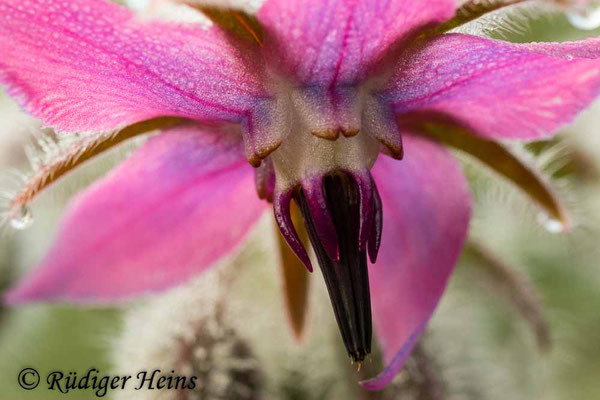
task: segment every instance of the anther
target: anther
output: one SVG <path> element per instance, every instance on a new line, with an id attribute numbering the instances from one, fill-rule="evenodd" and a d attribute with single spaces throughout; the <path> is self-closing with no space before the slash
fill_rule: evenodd
<path id="1" fill-rule="evenodd" d="M 381 215 L 379 197 L 375 192 L 375 185 L 369 173 L 355 174 L 338 171 L 322 178 L 322 197 L 325 201 L 326 207 L 315 207 L 314 200 L 308 200 L 315 196 L 317 181 L 313 180 L 310 185 L 303 184 L 303 187 L 295 192 L 294 199 L 298 204 L 303 215 L 310 240 L 316 254 L 324 277 L 340 332 L 349 355 L 354 362 L 362 362 L 371 350 L 372 329 L 370 295 L 367 262 L 367 247 L 369 241 L 377 239 L 378 224 L 376 220 Z M 326 219 L 331 221 L 337 238 L 338 259 L 333 258 L 325 247 L 326 241 L 322 240 L 324 229 L 323 219 L 326 214 L 330 215 Z M 361 249 L 360 234 L 365 229 L 365 244 Z M 378 243 L 369 246 L 377 250 Z M 304 187 L 310 187 L 308 194 Z"/>

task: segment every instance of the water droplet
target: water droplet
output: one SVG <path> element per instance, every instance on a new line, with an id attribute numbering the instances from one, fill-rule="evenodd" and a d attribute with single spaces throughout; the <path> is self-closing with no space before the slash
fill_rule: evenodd
<path id="1" fill-rule="evenodd" d="M 600 2 L 596 1 L 591 1 L 589 6 L 582 6 L 575 10 L 571 11 L 567 13 L 567 17 L 570 23 L 575 27 L 579 29 L 586 30 L 593 30 L 600 27 Z"/>
<path id="2" fill-rule="evenodd" d="M 550 233 L 555 234 L 563 233 L 565 229 L 564 224 L 560 221 L 550 217 L 545 214 L 539 214 L 537 219 L 540 224 Z"/>
<path id="3" fill-rule="evenodd" d="M 10 212 L 10 223 L 13 228 L 19 230 L 23 230 L 29 227 L 33 222 L 33 216 L 29 208 L 25 205 L 20 205 Z"/>

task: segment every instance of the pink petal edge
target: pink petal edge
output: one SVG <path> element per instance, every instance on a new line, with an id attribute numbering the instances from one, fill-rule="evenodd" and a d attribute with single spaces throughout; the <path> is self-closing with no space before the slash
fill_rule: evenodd
<path id="1" fill-rule="evenodd" d="M 468 185 L 457 162 L 440 145 L 406 133 L 403 137 L 405 146 L 405 157 L 401 162 L 382 155 L 372 170 L 382 199 L 384 220 L 381 249 L 377 264 L 370 266 L 370 274 L 374 325 L 388 365 L 379 376 L 360 383 L 366 389 L 379 390 L 386 386 L 399 372 L 432 315 L 443 293 L 460 254 L 467 234 L 471 211 L 471 199 Z"/>
<path id="2" fill-rule="evenodd" d="M 21 303 L 46 300 L 103 302 L 124 299 L 135 295 L 159 291 L 180 283 L 205 270 L 234 249 L 265 210 L 266 204 L 256 197 L 252 168 L 245 162 L 240 135 L 201 129 L 197 125 L 189 124 L 172 128 L 151 139 L 115 170 L 74 199 L 64 217 L 56 240 L 41 264 L 19 286 L 7 292 L 5 299 L 12 303 Z"/>
<path id="3" fill-rule="evenodd" d="M 417 121 L 429 121 L 435 118 L 459 124 L 476 134 L 495 139 L 535 139 L 546 138 L 570 121 L 600 95 L 600 40 L 595 38 L 577 42 L 559 43 L 540 43 L 518 44 L 461 34 L 449 34 L 439 36 L 404 56 L 383 95 L 392 102 L 400 124 L 409 125 Z"/>

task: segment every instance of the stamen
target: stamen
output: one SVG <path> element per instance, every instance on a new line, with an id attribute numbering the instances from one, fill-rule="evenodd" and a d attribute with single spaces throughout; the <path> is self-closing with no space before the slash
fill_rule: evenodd
<path id="1" fill-rule="evenodd" d="M 335 141 L 339 138 L 341 131 L 337 129 L 325 129 L 323 130 L 312 130 L 311 133 L 312 134 L 317 137 L 327 140 L 331 141 Z"/>
<path id="2" fill-rule="evenodd" d="M 306 204 L 308 208 L 320 242 L 330 258 L 335 262 L 339 262 L 338 239 L 336 231 L 329 209 L 323 186 L 322 177 L 318 176 L 302 181 L 302 190 L 306 200 Z"/>
<path id="3" fill-rule="evenodd" d="M 375 184 L 371 181 L 367 184 L 366 180 L 371 178 L 368 172 L 361 174 L 352 174 L 338 171 L 323 178 L 322 183 L 328 211 L 331 216 L 338 237 L 339 260 L 332 259 L 321 241 L 312 207 L 304 190 L 297 190 L 294 197 L 302 212 L 311 243 L 315 252 L 326 283 L 336 319 L 345 345 L 349 355 L 354 362 L 362 362 L 371 350 L 372 329 L 370 297 L 366 250 L 360 247 L 361 226 L 369 232 L 380 232 L 380 225 L 373 216 L 381 215 L 380 210 L 375 210 L 378 195 L 374 191 Z M 368 236 L 377 240 L 377 233 Z M 376 249 L 379 244 L 375 243 L 370 246 Z M 368 189 L 372 192 L 367 195 Z"/>
<path id="4" fill-rule="evenodd" d="M 361 130 L 357 129 L 345 129 L 341 131 L 344 136 L 348 138 L 353 137 L 359 134 Z"/>
<path id="5" fill-rule="evenodd" d="M 275 219 L 279 227 L 281 233 L 293 251 L 311 273 L 313 268 L 305 248 L 300 239 L 292 221 L 290 208 L 293 192 L 290 190 L 282 193 L 276 191 L 273 202 L 273 206 Z"/>
<path id="6" fill-rule="evenodd" d="M 353 177 L 358 185 L 360 200 L 360 218 L 359 241 L 359 251 L 365 251 L 366 247 L 373 223 L 372 216 L 373 218 L 373 182 L 369 172 L 367 170 L 366 173 L 360 174 L 353 174 Z"/>
<path id="7" fill-rule="evenodd" d="M 335 141 L 340 138 L 340 134 L 347 138 L 355 137 L 360 131 L 360 129 L 344 129 L 340 128 L 338 129 L 311 130 L 311 134 L 320 138 L 331 141 Z"/>
<path id="8" fill-rule="evenodd" d="M 63 176 L 85 162 L 123 142 L 136 136 L 169 126 L 182 120 L 179 118 L 164 117 L 145 121 L 131 125 L 119 131 L 98 135 L 83 139 L 67 149 L 49 163 L 40 165 L 38 170 L 27 180 L 24 186 L 12 199 L 9 205 L 9 209 L 17 209 L 23 207 L 42 191 Z"/>
<path id="9" fill-rule="evenodd" d="M 373 222 L 371 226 L 371 230 L 368 242 L 368 252 L 371 263 L 376 263 L 378 252 L 381 244 L 381 240 L 383 227 L 383 219 L 382 202 L 376 186 L 373 184 Z"/>
<path id="10" fill-rule="evenodd" d="M 275 178 L 275 173 L 273 164 L 271 158 L 265 158 L 258 167 L 254 168 L 256 189 L 259 198 L 267 201 L 272 203 L 274 198 Z"/>

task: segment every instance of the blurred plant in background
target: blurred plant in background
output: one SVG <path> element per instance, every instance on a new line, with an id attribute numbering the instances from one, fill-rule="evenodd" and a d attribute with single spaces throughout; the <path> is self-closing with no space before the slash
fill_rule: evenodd
<path id="1" fill-rule="evenodd" d="M 492 174 L 470 166 L 472 161 L 464 159 L 475 197 L 476 217 L 472 224 L 470 243 L 428 330 L 395 383 L 380 394 L 363 392 L 356 383 L 356 367 L 340 368 L 347 359 L 333 320 L 322 278 L 312 276 L 307 319 L 301 340 L 296 340 L 281 308 L 285 307 L 275 231 L 268 218 L 261 222 L 239 253 L 231 256 L 210 274 L 173 290 L 117 309 L 40 305 L 17 310 L 4 310 L 0 320 L 0 399 L 41 399 L 64 398 L 63 394 L 41 390 L 26 392 L 17 386 L 16 375 L 23 366 L 35 366 L 41 373 L 56 370 L 85 372 L 92 366 L 106 373 L 134 374 L 141 370 L 155 368 L 200 376 L 201 389 L 191 392 L 109 391 L 114 399 L 275 399 L 280 400 L 357 399 L 405 400 L 448 399 L 600 399 L 600 313 L 600 247 L 600 162 L 600 104 L 587 111 L 556 140 L 526 146 L 519 150 L 538 162 L 568 196 L 575 226 L 568 236 L 552 234 L 552 224 L 539 219 L 536 210 L 529 206 L 523 196 Z M 125 157 L 125 148 L 88 164 L 85 169 L 58 183 L 33 204 L 37 222 L 27 231 L 4 234 L 0 240 L 0 281 L 5 286 L 43 254 L 62 210 L 70 195 Z M 569 40 L 589 35 L 577 29 L 595 26 L 595 2 L 556 1 L 570 16 L 544 13 L 543 17 L 531 20 L 532 8 L 493 16 L 484 32 L 517 41 Z M 23 167 L 26 159 L 19 149 L 40 127 L 15 109 L 14 103 L 0 102 L 3 126 L 0 138 L 1 169 Z M 189 8 L 163 12 L 167 18 L 202 18 Z M 381 361 L 376 353 L 361 373 L 368 376 L 379 369 Z M 76 392 L 72 399 L 96 398 L 93 391 Z"/>

